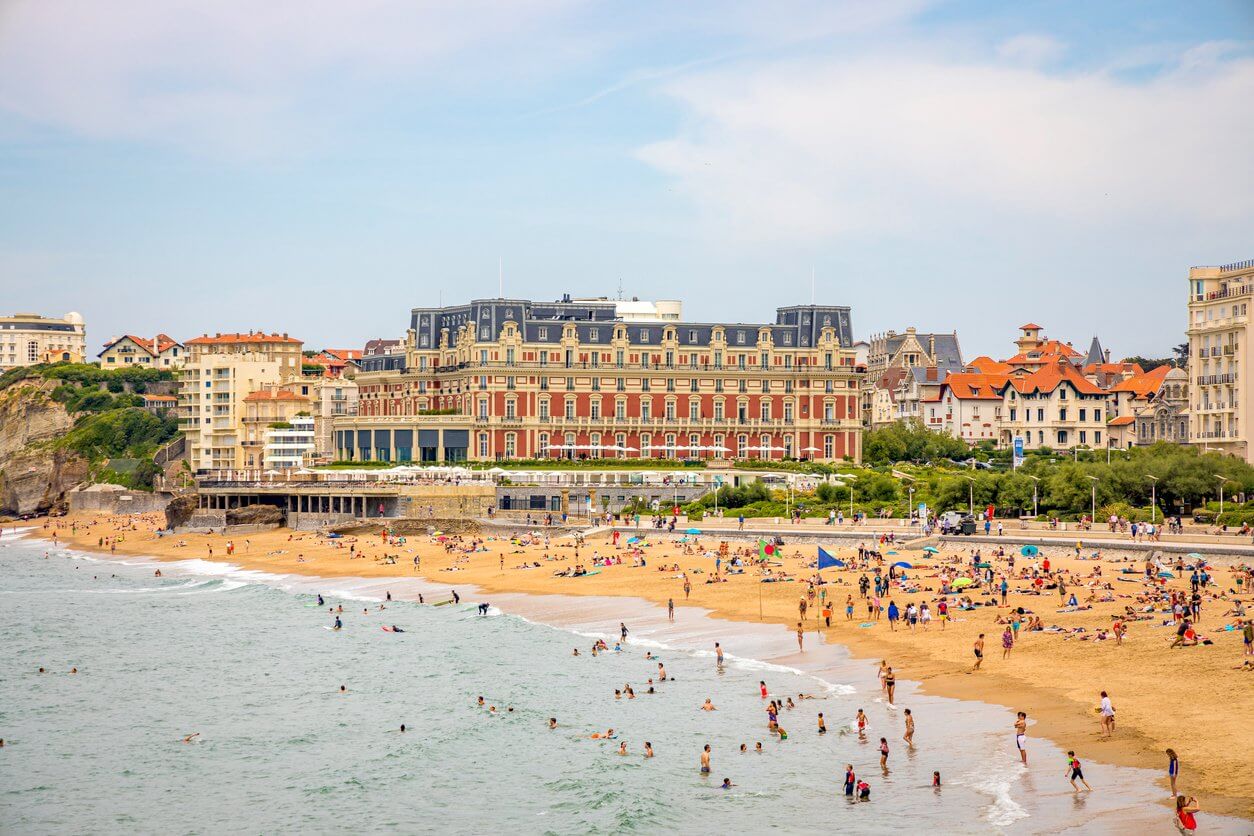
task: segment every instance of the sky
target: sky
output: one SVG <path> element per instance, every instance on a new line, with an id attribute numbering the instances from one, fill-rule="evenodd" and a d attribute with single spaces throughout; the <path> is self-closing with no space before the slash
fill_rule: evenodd
<path id="1" fill-rule="evenodd" d="M 948 2 L 937 0 L 604 3 L 579 0 L 112 0 L 0 0 L 0 312 L 83 313 L 94 354 L 110 336 L 265 330 L 292 333 L 311 347 L 360 347 L 369 337 L 402 337 L 410 308 L 498 296 L 549 299 L 573 295 L 683 299 L 686 319 L 769 322 L 777 306 L 816 301 L 850 306 L 856 338 L 887 330 L 957 331 L 966 356 L 1008 356 L 1023 321 L 1085 349 L 1095 333 L 1115 355 L 1166 356 L 1184 337 L 1187 269 L 1254 258 L 1254 1 Z"/>

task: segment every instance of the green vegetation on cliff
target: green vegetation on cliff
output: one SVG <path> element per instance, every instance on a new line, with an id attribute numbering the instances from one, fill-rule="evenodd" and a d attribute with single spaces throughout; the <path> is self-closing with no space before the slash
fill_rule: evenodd
<path id="1" fill-rule="evenodd" d="M 174 379 L 170 371 L 141 368 L 102 369 L 98 366 L 83 364 L 52 364 L 13 369 L 0 376 L 0 391 L 10 389 L 23 382 L 40 384 L 34 388 L 25 386 L 26 397 L 36 397 L 59 403 L 74 419 L 74 425 L 61 436 L 38 445 L 47 449 L 72 451 L 88 462 L 93 480 L 150 490 L 161 469 L 153 460 L 154 452 L 178 435 L 177 419 L 169 415 L 155 415 L 143 409 L 141 393 L 149 384 Z M 46 387 L 56 384 L 49 393 Z"/>

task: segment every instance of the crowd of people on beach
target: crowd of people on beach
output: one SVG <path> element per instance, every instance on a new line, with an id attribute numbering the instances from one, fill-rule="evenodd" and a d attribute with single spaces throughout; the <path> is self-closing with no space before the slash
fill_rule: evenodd
<path id="1" fill-rule="evenodd" d="M 355 536 L 330 537 L 324 533 L 289 533 L 290 549 L 315 544 L 348 550 L 351 559 L 365 557 L 367 545 L 375 562 L 394 562 L 412 553 L 415 573 L 420 571 L 420 550 L 437 550 L 453 563 L 438 571 L 456 571 L 476 555 L 491 554 L 505 572 L 505 548 L 526 556 L 539 550 L 540 558 L 517 561 L 515 569 L 535 569 L 543 562 L 564 564 L 552 574 L 578 578 L 607 569 L 653 569 L 676 579 L 689 599 L 694 578 L 721 584 L 740 574 L 755 583 L 796 583 L 799 587 L 797 630 L 798 652 L 804 652 L 804 635 L 813 620 L 830 629 L 834 615 L 860 628 L 925 633 L 965 619 L 986 619 L 1000 632 L 1001 660 L 1010 665 L 1014 650 L 1028 635 L 1055 636 L 1062 640 L 1123 643 L 1131 626 L 1170 628 L 1163 645 L 1172 651 L 1214 644 L 1216 632 L 1239 633 L 1246 657 L 1235 669 L 1254 671 L 1254 626 L 1243 600 L 1254 588 L 1251 566 L 1241 563 L 1218 569 L 1201 555 L 1146 556 L 1144 560 L 1108 558 L 1077 543 L 1068 552 L 1075 565 L 1065 568 L 1050 556 L 1063 549 L 1025 546 L 1020 550 L 975 546 L 943 554 L 935 549 L 910 563 L 894 552 L 895 538 L 886 534 L 858 545 L 838 569 L 823 569 L 796 549 L 786 556 L 780 542 L 764 560 L 762 547 L 703 542 L 699 535 L 651 542 L 635 518 L 636 537 L 623 537 L 624 529 L 614 527 L 586 558 L 581 557 L 582 537 L 558 543 L 549 530 L 499 536 L 444 534 L 429 528 L 425 535 L 402 535 L 384 528 L 378 537 Z M 56 543 L 67 530 L 73 538 L 88 532 L 98 550 L 116 553 L 119 546 L 162 528 L 162 520 L 153 514 L 44 521 L 44 534 Z M 1195 819 L 1196 799 L 1176 792 L 1180 760 L 1168 749 L 1170 781 L 1182 829 Z M 795 710 L 797 703 L 766 697 L 767 731 L 779 740 L 788 740 L 789 731 L 781 727 L 781 714 Z M 1097 604 L 1121 604 L 1108 623 L 1081 625 L 1054 618 L 1054 614 L 1074 616 L 1093 611 Z M 227 558 L 252 549 L 249 539 L 204 539 L 207 556 L 215 559 L 214 543 Z M 1162 529 L 1111 518 L 1111 532 L 1128 533 L 1135 540 L 1156 540 Z M 1103 738 L 1114 734 L 1114 709 L 1105 691 L 1097 708 Z M 1068 753 L 1067 775 L 1076 791 L 1091 791 L 1075 752 Z M 1016 718 L 1015 746 L 1026 766 L 1026 714 Z M 972 644 L 972 673 L 979 673 L 985 660 L 985 632 Z M 854 796 L 869 801 L 871 785 L 849 767 Z M 711 560 L 710 568 L 688 567 L 662 559 L 669 554 Z M 646 528 L 675 532 L 676 517 L 657 514 Z M 896 676 L 889 667 L 880 680 L 889 704 L 893 704 Z M 903 741 L 914 748 L 914 714 L 903 714 Z M 612 648 L 599 641 L 589 655 L 626 651 L 627 635 Z M 654 694 L 667 677 L 659 661 L 659 672 L 642 691 Z M 879 741 L 882 768 L 888 768 L 889 747 L 886 736 Z M 848 728 L 865 733 L 864 715 L 860 711 Z M 828 715 L 815 719 L 818 734 L 827 734 Z M 626 683 L 617 698 L 636 699 L 636 692 Z M 702 765 L 709 767 L 713 752 L 702 752 Z M 1205 612 L 1210 634 L 1199 630 Z M 800 570 L 789 569 L 786 559 L 800 563 Z M 701 710 L 717 710 L 709 699 Z M 667 612 L 673 621 L 673 598 Z"/>

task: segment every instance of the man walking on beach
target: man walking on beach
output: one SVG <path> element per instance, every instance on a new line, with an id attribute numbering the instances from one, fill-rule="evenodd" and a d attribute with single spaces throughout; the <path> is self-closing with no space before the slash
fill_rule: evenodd
<path id="1" fill-rule="evenodd" d="M 973 672 L 980 669 L 982 663 L 984 652 L 984 646 L 985 642 L 983 633 L 980 633 L 973 645 L 973 652 L 976 660 L 972 669 Z"/>

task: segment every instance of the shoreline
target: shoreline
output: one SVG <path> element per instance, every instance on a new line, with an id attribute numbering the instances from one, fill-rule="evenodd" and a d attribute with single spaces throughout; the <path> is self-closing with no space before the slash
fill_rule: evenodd
<path id="1" fill-rule="evenodd" d="M 607 568 L 600 578 L 550 578 L 547 566 L 527 572 L 508 568 L 523 552 L 502 541 L 488 541 L 489 553 L 466 558 L 452 573 L 454 559 L 426 537 L 411 536 L 403 551 L 422 553 L 423 571 L 416 575 L 404 560 L 388 565 L 361 558 L 350 560 L 344 550 L 313 534 L 283 530 L 250 535 L 248 551 L 227 556 L 221 546 L 229 539 L 218 535 L 168 536 L 159 541 L 149 528 L 122 532 L 126 538 L 112 557 L 141 556 L 160 561 L 203 559 L 256 571 L 324 578 L 349 577 L 384 581 L 390 578 L 418 579 L 441 588 L 474 587 L 484 593 L 502 595 L 619 598 L 665 607 L 667 597 L 676 598 L 676 607 L 698 607 L 707 621 L 727 623 L 731 635 L 738 625 L 775 625 L 785 637 L 797 617 L 784 615 L 789 605 L 778 594 L 780 588 L 799 594 L 805 585 L 755 584 L 750 589 L 770 588 L 760 621 L 747 611 L 743 600 L 713 601 L 703 592 L 721 592 L 732 584 L 716 584 L 712 590 L 698 581 L 693 584 L 694 597 L 685 606 L 678 580 L 643 569 L 620 566 Z M 1134 696 L 1153 700 L 1153 696 L 1112 691 L 1122 722 L 1112 741 L 1101 740 L 1093 703 L 1049 678 L 1037 684 L 991 666 L 972 676 L 953 649 L 905 643 L 900 635 L 878 635 L 879 631 L 840 629 L 834 616 L 832 629 L 817 632 L 827 644 L 841 648 L 850 659 L 873 669 L 875 660 L 887 658 L 900 676 L 928 695 L 1029 712 L 1033 738 L 1044 738 L 1063 750 L 1075 747 L 1085 759 L 1152 770 L 1167 802 L 1163 742 L 1142 728 L 1122 710 Z M 1185 767 L 1181 791 L 1198 795 L 1206 812 L 1254 819 L 1254 802 L 1246 794 L 1251 780 L 1245 767 L 1214 773 L 1192 766 L 1207 759 L 1177 742 Z M 111 553 L 96 542 L 103 534 L 99 524 L 118 518 L 80 517 L 53 521 L 62 526 L 77 524 L 85 529 L 73 537 L 58 529 L 58 545 L 107 556 Z M 857 588 L 829 579 L 827 588 L 834 604 Z M 51 542 L 52 531 L 37 519 L 23 535 Z M 629 588 L 608 581 L 632 570 L 638 573 Z M 651 564 L 660 557 L 668 539 L 651 532 L 662 547 L 647 555 Z M 1228 709 L 1238 721 L 1244 714 L 1234 692 Z M 587 554 L 599 547 L 611 554 L 609 541 L 588 541 Z M 561 552 L 562 566 L 569 562 L 570 547 L 558 544 L 548 550 Z M 994 663 L 996 636 L 990 630 L 987 658 Z M 807 643 L 816 636 L 817 623 L 807 617 Z M 311 555 L 306 562 L 297 562 L 291 551 Z M 357 537 L 364 549 L 379 538 Z M 297 544 L 262 554 L 262 547 Z M 1227 719 L 1211 715 L 1210 722 L 1223 726 Z M 1052 671 L 1058 679 L 1070 679 L 1065 672 Z M 1239 775 L 1245 782 L 1234 786 L 1229 781 Z M 677 556 L 677 562 L 692 564 L 692 558 Z M 1249 758 L 1248 752 L 1236 751 L 1233 756 Z M 538 556 L 533 546 L 528 561 Z M 205 549 L 218 546 L 210 557 Z M 503 557 L 507 568 L 498 568 Z"/>

